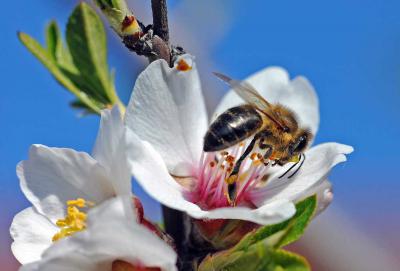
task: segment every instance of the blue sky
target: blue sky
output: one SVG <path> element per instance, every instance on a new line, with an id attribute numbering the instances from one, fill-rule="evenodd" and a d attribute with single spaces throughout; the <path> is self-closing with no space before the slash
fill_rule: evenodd
<path id="1" fill-rule="evenodd" d="M 230 25 L 209 54 L 218 69 L 237 78 L 242 78 L 266 66 L 277 65 L 285 67 L 292 76 L 303 74 L 310 79 L 319 94 L 321 107 L 321 125 L 316 142 L 336 141 L 353 145 L 356 151 L 350 157 L 350 161 L 334 170 L 331 179 L 335 186 L 335 204 L 342 207 L 362 225 L 366 225 L 379 235 L 378 229 L 382 220 L 389 220 L 388 230 L 400 226 L 400 220 L 395 215 L 395 205 L 399 206 L 400 179 L 396 171 L 398 160 L 400 128 L 400 18 L 398 14 L 400 2 L 392 0 L 380 1 L 297 1 L 236 1 L 223 1 L 229 4 Z M 76 1 L 8 1 L 3 4 L 3 14 L 0 18 L 2 28 L 0 45 L 2 82 L 0 105 L 0 195 L 8 204 L 2 203 L 0 228 L 2 241 L 12 215 L 28 205 L 19 189 L 15 171 L 16 164 L 27 156 L 29 146 L 33 143 L 72 148 L 90 152 L 97 130 L 98 118 L 94 116 L 81 118 L 67 106 L 72 97 L 58 85 L 36 59 L 31 56 L 18 42 L 16 32 L 22 30 L 42 40 L 44 25 L 52 18 L 57 18 L 63 28 L 67 18 Z M 141 67 L 136 56 L 130 55 L 110 33 L 109 61 L 117 70 L 117 86 L 123 99 L 127 100 L 136 75 Z M 207 36 L 207 30 L 199 27 L 199 38 Z M 171 7 L 179 6 L 183 1 L 173 1 Z"/>

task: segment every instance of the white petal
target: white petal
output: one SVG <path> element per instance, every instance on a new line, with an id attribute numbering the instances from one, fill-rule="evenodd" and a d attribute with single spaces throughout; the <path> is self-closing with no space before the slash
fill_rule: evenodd
<path id="1" fill-rule="evenodd" d="M 284 177 L 280 179 L 278 178 L 292 165 L 288 164 L 281 168 L 281 170 L 274 174 L 266 187 L 251 191 L 252 198 L 255 200 L 255 204 L 259 204 L 268 203 L 280 199 L 285 199 L 295 201 L 300 200 L 306 193 L 326 179 L 332 168 L 337 164 L 346 161 L 346 155 L 353 151 L 352 147 L 346 145 L 335 143 L 325 143 L 312 148 L 305 153 L 306 159 L 301 169 L 292 178 L 288 178 L 289 173 Z"/>
<path id="2" fill-rule="evenodd" d="M 123 130 L 124 126 L 120 111 L 116 105 L 112 110 L 107 110 L 109 109 L 102 110 L 101 115 L 100 127 L 98 133 L 95 145 L 93 151 L 93 157 L 104 166 L 110 165 L 119 142 L 123 134 Z"/>
<path id="3" fill-rule="evenodd" d="M 194 62 L 192 69 L 184 72 L 169 67 L 165 61 L 158 60 L 151 63 L 139 76 L 136 82 L 126 113 L 126 124 L 143 140 L 150 142 L 154 147 L 162 156 L 166 162 L 169 170 L 175 174 L 187 174 L 192 164 L 197 164 L 202 150 L 203 142 L 203 137 L 207 129 L 208 119 L 202 94 L 200 82 L 196 67 Z"/>
<path id="4" fill-rule="evenodd" d="M 262 225 L 267 225 L 279 223 L 291 217 L 295 214 L 296 210 L 294 205 L 292 202 L 285 200 L 276 200 L 276 201 L 263 205 L 256 209 L 251 209 L 243 207 L 233 207 L 220 208 L 208 211 L 203 211 L 201 210 L 189 212 L 188 214 L 196 218 L 219 219 L 235 219 L 249 221 Z"/>
<path id="5" fill-rule="evenodd" d="M 124 131 L 124 125 L 120 110 L 119 110 L 118 106 L 114 106 L 112 110 L 102 110 L 100 127 L 93 153 L 93 157 L 106 169 L 114 189 L 118 195 L 129 194 L 131 193 L 131 184 L 130 171 L 126 157 L 126 145 Z"/>
<path id="6" fill-rule="evenodd" d="M 35 209 L 31 207 L 25 209 L 17 214 L 13 220 L 10 229 L 11 236 L 14 241 L 11 246 L 11 250 L 16 258 L 21 264 L 25 264 L 39 260 L 42 254 L 52 243 L 52 238 L 54 234 L 58 232 L 58 228 L 45 217 L 34 210 Z"/>
<path id="7" fill-rule="evenodd" d="M 45 215 L 54 222 L 55 221 L 65 216 L 65 201 L 80 197 L 98 203 L 114 195 L 114 190 L 106 175 L 104 168 L 95 160 L 86 153 L 81 152 L 77 152 L 71 149 L 51 148 L 41 145 L 32 145 L 29 152 L 29 159 L 21 162 L 17 167 L 17 174 L 20 180 L 21 188 L 25 195 L 38 211 L 40 213 Z"/>
<path id="8" fill-rule="evenodd" d="M 109 271 L 112 269 L 103 268 L 100 266 L 98 266 L 89 259 L 80 255 L 75 253 L 71 250 L 64 250 L 65 253 L 59 257 L 48 257 L 38 261 L 25 265 L 21 266 L 20 271 L 55 271 L 53 270 L 62 271 L 88 271 L 92 270 L 101 271 Z"/>
<path id="9" fill-rule="evenodd" d="M 194 218 L 231 219 L 238 219 L 250 221 L 260 224 L 271 224 L 280 222 L 294 215 L 295 209 L 292 203 L 288 201 L 277 201 L 261 207 L 255 210 L 243 207 L 231 208 L 221 208 L 208 211 L 201 210 L 199 206 L 187 200 L 184 196 L 184 190 L 170 175 L 167 168 L 160 155 L 148 142 L 141 142 L 137 140 L 136 153 L 130 155 L 133 171 L 132 173 L 138 182 L 148 194 L 161 203 L 171 208 L 185 212 Z M 132 137 L 136 136 L 131 133 Z"/>
<path id="10" fill-rule="evenodd" d="M 334 194 L 333 196 L 332 184 L 326 179 L 325 180 L 321 182 L 317 185 L 309 189 L 304 195 L 305 196 L 301 196 L 298 198 L 305 198 L 312 195 L 316 194 L 317 196 L 317 206 L 316 215 L 317 215 L 324 211 L 331 203 L 333 199 Z"/>
<path id="11" fill-rule="evenodd" d="M 102 271 L 107 271 L 111 270 L 111 265 L 114 260 L 122 260 L 134 264 L 140 263 L 148 267 L 160 267 L 164 270 L 173 271 L 177 270 L 175 266 L 177 256 L 173 249 L 153 233 L 136 222 L 133 215 L 134 211 L 132 207 L 126 208 L 128 199 L 122 199 L 118 197 L 109 200 L 91 210 L 88 215 L 88 225 L 85 231 L 78 233 L 71 237 L 60 240 L 43 254 L 43 260 L 39 263 L 39 268 L 30 270 L 37 270 L 50 271 L 54 267 L 59 266 L 61 270 Z"/>
<path id="12" fill-rule="evenodd" d="M 309 129 L 315 135 L 318 129 L 319 121 L 319 108 L 317 96 L 313 87 L 305 77 L 299 76 L 290 81 L 287 71 L 279 67 L 270 67 L 262 70 L 245 79 L 245 80 L 258 90 L 261 95 L 267 100 L 272 103 L 278 103 L 286 106 L 295 112 L 297 116 L 300 125 Z M 244 103 L 244 101 L 231 89 L 222 99 L 213 115 L 214 118 L 229 108 Z"/>

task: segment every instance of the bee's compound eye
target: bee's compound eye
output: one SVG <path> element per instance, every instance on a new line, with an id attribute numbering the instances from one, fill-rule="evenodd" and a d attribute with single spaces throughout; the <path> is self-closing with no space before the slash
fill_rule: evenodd
<path id="1" fill-rule="evenodd" d="M 304 136 L 300 136 L 297 142 L 297 145 L 294 150 L 297 152 L 299 152 L 303 150 L 304 150 L 307 145 L 308 141 L 308 139 L 306 135 L 302 135 Z"/>

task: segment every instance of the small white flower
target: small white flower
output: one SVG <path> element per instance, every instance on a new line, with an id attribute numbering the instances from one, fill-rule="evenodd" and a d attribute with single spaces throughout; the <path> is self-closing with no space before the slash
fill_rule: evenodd
<path id="1" fill-rule="evenodd" d="M 137 223 L 138 217 L 136 217 L 131 198 L 128 196 L 121 196 L 106 201 L 92 209 L 88 212 L 87 227 L 85 231 L 77 233 L 73 236 L 60 240 L 46 250 L 43 254 L 41 260 L 25 265 L 19 270 L 24 271 L 52 271 L 56 270 L 71 271 L 100 271 L 123 270 L 152 270 L 173 271 L 177 270 L 176 267 L 177 255 L 173 249 L 152 232 L 143 226 Z M 122 266 L 128 269 L 118 269 Z"/>
<path id="2" fill-rule="evenodd" d="M 22 211 L 15 216 L 10 229 L 11 236 L 15 240 L 12 244 L 12 252 L 20 263 L 24 264 L 39 260 L 43 251 L 51 245 L 55 240 L 85 228 L 85 214 L 81 209 L 100 204 L 102 202 L 117 195 L 131 195 L 131 170 L 128 164 L 125 151 L 128 146 L 126 142 L 123 122 L 119 109 L 115 107 L 111 110 L 103 110 L 100 127 L 92 156 L 86 153 L 64 148 L 52 148 L 41 145 L 34 145 L 30 148 L 28 160 L 20 162 L 17 167 L 17 173 L 22 191 L 33 206 Z M 66 222 L 62 220 L 67 216 L 75 216 L 73 227 L 63 227 Z"/>
<path id="3" fill-rule="evenodd" d="M 134 170 L 133 174 L 141 185 L 150 195 L 163 204 L 172 208 L 183 211 L 195 218 L 218 219 L 240 219 L 262 224 L 278 223 L 292 216 L 295 211 L 294 203 L 312 193 L 319 192 L 319 197 L 326 205 L 330 202 L 328 193 L 330 185 L 326 179 L 332 167 L 346 160 L 345 154 L 352 153 L 352 147 L 336 143 L 325 143 L 312 148 L 304 152 L 307 158 L 302 167 L 292 178 L 279 178 L 292 164 L 272 167 L 250 162 L 250 155 L 242 165 L 237 207 L 230 207 L 227 198 L 226 169 L 231 161 L 225 157 L 232 156 L 236 160 L 244 150 L 244 144 L 232 147 L 222 157 L 220 153 L 203 153 L 203 139 L 209 124 L 195 62 L 191 62 L 191 68 L 179 69 L 182 64 L 171 68 L 161 59 L 150 64 L 138 77 L 126 114 L 126 124 L 131 130 L 131 139 L 136 135 L 142 142 L 136 141 L 136 152 L 129 155 Z M 262 96 L 272 103 L 280 103 L 291 109 L 297 114 L 300 125 L 308 128 L 315 136 L 319 122 L 318 99 L 312 86 L 303 76 L 290 80 L 286 71 L 281 68 L 274 67 L 262 70 L 245 80 L 258 90 Z M 218 106 L 214 117 L 231 107 L 245 103 L 231 89 Z M 269 175 L 266 184 L 263 177 Z"/>

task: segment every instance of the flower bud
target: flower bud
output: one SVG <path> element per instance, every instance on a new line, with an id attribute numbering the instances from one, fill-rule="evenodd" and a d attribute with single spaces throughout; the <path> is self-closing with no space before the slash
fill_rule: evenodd
<path id="1" fill-rule="evenodd" d="M 116 0 L 112 1 L 106 0 L 96 0 L 96 5 L 100 8 L 112 27 L 121 37 L 132 36 L 138 37 L 142 30 L 138 22 L 129 9 L 125 1 L 126 0 Z"/>

